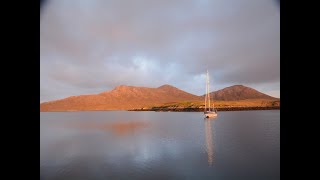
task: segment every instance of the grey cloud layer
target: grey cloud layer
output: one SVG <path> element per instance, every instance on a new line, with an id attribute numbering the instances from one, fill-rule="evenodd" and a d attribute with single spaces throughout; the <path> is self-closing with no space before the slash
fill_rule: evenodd
<path id="1" fill-rule="evenodd" d="M 234 84 L 241 84 L 250 85 L 266 91 L 279 91 L 280 73 L 280 20 L 279 9 L 273 0 L 217 0 L 213 1 L 199 0 L 190 1 L 170 0 L 159 1 L 141 0 L 135 1 L 73 0 L 53 0 L 48 2 L 42 11 L 40 25 L 41 89 L 41 100 L 45 101 L 68 96 L 89 93 L 96 93 L 111 89 L 120 84 L 155 87 L 165 84 L 170 84 L 187 91 L 198 95 L 203 94 L 204 73 L 207 68 L 217 84 L 215 89 Z"/>

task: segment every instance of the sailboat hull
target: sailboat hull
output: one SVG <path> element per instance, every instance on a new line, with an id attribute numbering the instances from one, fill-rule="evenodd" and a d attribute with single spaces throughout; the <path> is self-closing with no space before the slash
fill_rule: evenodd
<path id="1" fill-rule="evenodd" d="M 210 118 L 217 117 L 217 113 L 215 112 L 204 112 L 205 119 L 206 118 Z"/>

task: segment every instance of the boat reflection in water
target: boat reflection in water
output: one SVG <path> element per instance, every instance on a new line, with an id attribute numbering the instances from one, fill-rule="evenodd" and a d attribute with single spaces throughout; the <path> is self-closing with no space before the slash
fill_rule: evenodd
<path id="1" fill-rule="evenodd" d="M 214 119 L 208 119 L 206 118 L 204 119 L 205 123 L 205 131 L 206 145 L 206 149 L 208 157 L 208 162 L 209 166 L 212 166 L 213 162 L 213 145 L 212 128 L 212 121 L 214 121 Z"/>

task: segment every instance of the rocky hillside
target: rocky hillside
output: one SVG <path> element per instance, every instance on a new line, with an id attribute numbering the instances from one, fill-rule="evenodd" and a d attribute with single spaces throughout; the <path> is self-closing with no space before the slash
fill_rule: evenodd
<path id="1" fill-rule="evenodd" d="M 203 98 L 189 93 L 188 93 L 177 88 L 169 85 L 164 85 L 157 88 L 138 87 L 132 86 L 119 86 L 112 90 L 98 94 L 88 95 L 72 96 L 64 99 L 42 103 L 40 106 L 40 111 L 68 111 L 91 110 L 123 110 L 128 109 L 145 107 L 157 105 L 170 102 L 191 101 L 197 101 Z"/>
<path id="2" fill-rule="evenodd" d="M 252 88 L 241 85 L 236 85 L 228 87 L 227 87 L 223 89 L 210 93 L 210 98 L 211 96 L 213 100 L 220 101 L 233 101 L 238 100 L 257 99 L 277 100 L 280 100 L 277 98 L 275 98 L 260 92 Z M 205 96 L 204 94 L 203 97 Z"/>

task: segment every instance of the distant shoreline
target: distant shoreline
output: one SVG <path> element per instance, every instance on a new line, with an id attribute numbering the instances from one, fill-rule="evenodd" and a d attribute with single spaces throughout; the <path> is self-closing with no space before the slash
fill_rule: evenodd
<path id="1" fill-rule="evenodd" d="M 64 110 L 50 111 L 39 111 L 42 112 L 77 112 L 96 111 L 145 111 L 164 112 L 203 112 L 204 110 L 204 108 L 151 108 L 145 109 L 147 108 L 142 108 L 138 109 L 122 110 L 68 110 L 62 111 Z M 244 111 L 263 110 L 280 110 L 280 106 L 275 106 L 271 107 L 220 107 L 214 108 L 218 111 Z"/>
<path id="2" fill-rule="evenodd" d="M 204 110 L 204 108 L 151 108 L 149 109 L 139 109 L 127 110 L 130 111 L 148 111 L 165 112 L 203 112 Z M 280 110 L 280 106 L 275 106 L 271 107 L 220 107 L 214 108 L 218 111 L 243 111 L 260 110 Z"/>

